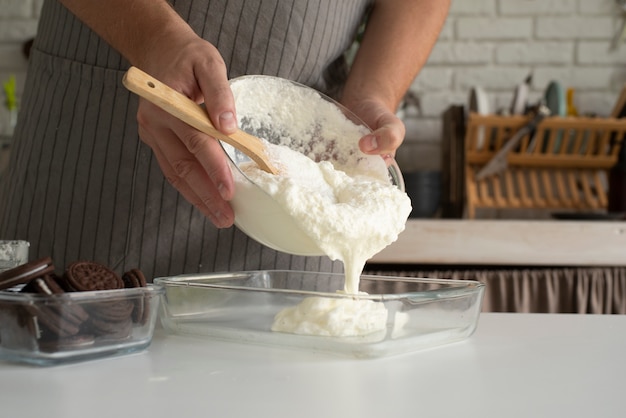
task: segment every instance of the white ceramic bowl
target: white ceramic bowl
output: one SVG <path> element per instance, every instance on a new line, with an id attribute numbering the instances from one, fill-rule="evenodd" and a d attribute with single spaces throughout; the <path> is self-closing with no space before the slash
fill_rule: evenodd
<path id="1" fill-rule="evenodd" d="M 358 139 L 372 131 L 356 115 L 332 99 L 307 86 L 281 78 L 255 75 L 231 79 L 231 86 L 235 100 L 239 126 L 244 131 L 278 145 L 285 145 L 306 155 L 315 161 L 330 160 L 336 168 L 353 175 L 366 173 L 396 186 L 404 191 L 404 180 L 397 164 L 393 159 L 388 167 L 380 156 L 363 154 L 358 147 Z M 263 190 L 255 184 L 238 168 L 240 164 L 251 161 L 246 155 L 228 144 L 221 143 L 231 162 L 231 166 L 236 185 L 236 193 L 231 203 L 235 213 L 235 224 L 245 233 L 262 244 L 279 251 L 297 255 L 316 256 L 325 255 L 322 251 L 275 201 Z"/>

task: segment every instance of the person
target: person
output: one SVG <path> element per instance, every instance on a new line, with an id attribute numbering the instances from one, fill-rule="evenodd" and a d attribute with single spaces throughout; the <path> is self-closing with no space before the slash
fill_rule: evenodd
<path id="1" fill-rule="evenodd" d="M 201 133 L 126 90 L 120 80 L 132 64 L 199 103 L 203 103 L 215 127 L 227 134 L 237 129 L 236 110 L 228 79 L 247 74 L 267 74 L 297 81 L 336 98 L 373 128 L 373 133 L 362 138 L 358 144 L 365 153 L 393 157 L 405 134 L 403 122 L 395 116 L 396 108 L 429 55 L 447 15 L 450 0 L 272 0 L 268 1 L 220 0 L 110 0 L 103 2 L 76 0 L 44 0 L 37 35 L 31 50 L 26 84 L 14 138 L 11 163 L 0 190 L 0 237 L 31 241 L 31 258 L 50 255 L 58 269 L 79 258 L 102 262 L 119 272 L 140 267 L 149 278 L 182 273 L 268 269 L 341 271 L 342 265 L 325 257 L 304 257 L 276 252 L 252 240 L 234 226 L 234 214 L 229 202 L 236 192 L 227 160 L 217 141 Z M 362 41 L 352 63 L 348 67 L 344 54 L 366 20 Z"/>

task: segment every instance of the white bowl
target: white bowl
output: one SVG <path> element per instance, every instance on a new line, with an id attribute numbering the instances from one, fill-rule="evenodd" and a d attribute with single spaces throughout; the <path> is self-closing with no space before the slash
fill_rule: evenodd
<path id="1" fill-rule="evenodd" d="M 404 181 L 398 165 L 393 159 L 388 167 L 380 156 L 363 154 L 358 147 L 358 139 L 372 131 L 358 117 L 334 100 L 311 88 L 289 80 L 275 77 L 254 75 L 232 79 L 230 83 L 234 95 L 240 129 L 274 144 L 288 146 L 316 161 L 331 160 L 335 168 L 344 171 L 350 175 L 368 174 L 394 185 L 404 191 Z M 231 204 L 235 213 L 235 224 L 250 237 L 275 250 L 296 255 L 317 256 L 325 254 L 270 195 L 260 188 L 239 169 L 239 165 L 250 160 L 245 154 L 225 143 L 221 143 L 231 162 L 231 167 L 236 185 L 236 192 Z"/>

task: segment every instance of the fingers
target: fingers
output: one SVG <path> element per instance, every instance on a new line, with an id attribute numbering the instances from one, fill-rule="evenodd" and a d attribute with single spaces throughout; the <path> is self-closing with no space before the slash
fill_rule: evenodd
<path id="1" fill-rule="evenodd" d="M 191 203 L 210 219 L 215 226 L 220 228 L 232 226 L 234 220 L 234 214 L 228 202 L 232 198 L 234 191 L 232 176 L 224 153 L 216 140 L 199 132 L 147 102 L 141 100 L 138 114 L 140 138 L 151 147 L 167 180 Z"/>
<path id="2" fill-rule="evenodd" d="M 237 123 L 234 99 L 231 91 L 226 72 L 226 68 L 220 56 L 219 59 L 215 59 L 204 62 L 195 70 L 197 81 L 205 101 L 204 104 L 208 114 L 215 127 L 220 131 L 226 134 L 233 134 L 237 129 Z"/>
<path id="3" fill-rule="evenodd" d="M 377 118 L 373 127 L 373 132 L 360 139 L 359 144 L 360 148 L 364 153 L 371 154 L 379 154 L 385 157 L 394 156 L 397 149 L 401 144 L 404 139 L 406 130 L 403 122 L 393 113 L 386 111 Z"/>
<path id="4" fill-rule="evenodd" d="M 205 107 L 213 124 L 218 130 L 226 134 L 233 134 L 237 129 L 237 122 L 234 101 L 230 87 L 225 78 L 223 82 L 213 83 L 209 84 L 201 82 L 201 88 L 205 99 Z M 204 87 L 202 84 L 207 84 Z"/>
<path id="5" fill-rule="evenodd" d="M 176 120 L 171 122 L 170 126 L 173 132 L 184 147 L 176 147 L 169 156 L 170 160 L 174 159 L 181 162 L 180 172 L 179 176 L 184 177 L 186 165 L 186 159 L 192 159 L 194 163 L 193 169 L 202 171 L 211 181 L 222 200 L 227 201 L 231 200 L 234 194 L 234 184 L 227 158 L 222 148 L 217 140 L 190 127 L 181 121 Z M 204 176 L 197 179 L 204 180 Z"/>

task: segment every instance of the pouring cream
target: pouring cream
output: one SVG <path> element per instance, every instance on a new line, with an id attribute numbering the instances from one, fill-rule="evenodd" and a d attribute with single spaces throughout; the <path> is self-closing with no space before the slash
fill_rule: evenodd
<path id="1" fill-rule="evenodd" d="M 344 264 L 345 282 L 343 292 L 352 297 L 325 298 L 307 298 L 298 305 L 284 309 L 276 315 L 272 329 L 277 331 L 313 335 L 345 336 L 362 335 L 386 328 L 387 313 L 383 304 L 363 297 L 359 292 L 360 276 L 367 260 L 397 239 L 399 233 L 404 230 L 411 206 L 409 197 L 393 183 L 391 171 L 380 156 L 363 154 L 358 148 L 358 140 L 371 131 L 345 108 L 310 88 L 279 78 L 263 76 L 246 76 L 231 81 L 240 127 L 266 141 L 267 155 L 279 174 L 269 174 L 251 162 L 240 159 L 236 151 L 225 149 L 239 170 L 234 170 L 237 192 L 232 202 L 238 226 L 254 238 L 275 249 L 302 255 L 325 255 Z"/>
<path id="2" fill-rule="evenodd" d="M 389 183 L 364 175 L 350 176 L 342 171 L 335 169 L 332 163 L 327 161 L 316 163 L 305 156 L 286 147 L 267 144 L 270 156 L 279 170 L 279 174 L 273 175 L 260 170 L 252 163 L 240 166 L 245 175 L 271 196 L 309 237 L 333 260 L 341 260 L 344 264 L 346 279 L 344 291 L 349 294 L 358 294 L 359 277 L 367 260 L 396 240 L 399 233 L 403 231 L 411 208 L 410 197 Z"/>
<path id="3" fill-rule="evenodd" d="M 306 234 L 333 260 L 342 260 L 345 270 L 345 281 L 344 292 L 356 298 L 308 298 L 296 307 L 286 309 L 277 315 L 272 330 L 305 334 L 341 336 L 360 335 L 383 329 L 386 323 L 386 311 L 382 303 L 358 298 L 360 276 L 367 260 L 397 239 L 399 233 L 403 231 L 411 208 L 410 199 L 405 193 L 386 181 L 363 174 L 351 176 L 335 168 L 330 161 L 316 162 L 305 156 L 284 146 L 268 144 L 268 152 L 280 174 L 274 175 L 264 172 L 251 162 L 240 167 L 244 174 L 273 198 Z"/>

